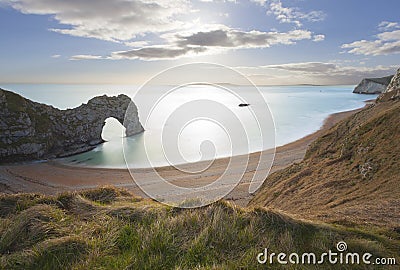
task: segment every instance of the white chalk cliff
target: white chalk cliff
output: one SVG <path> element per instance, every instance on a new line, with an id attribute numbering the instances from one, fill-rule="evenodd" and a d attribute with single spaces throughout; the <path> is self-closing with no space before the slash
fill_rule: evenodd
<path id="1" fill-rule="evenodd" d="M 380 101 L 396 100 L 400 99 L 400 68 L 399 68 L 394 76 L 388 86 L 382 93 L 378 98 L 377 100 Z"/>
<path id="2" fill-rule="evenodd" d="M 386 89 L 390 82 L 393 77 L 394 76 L 386 76 L 388 77 L 376 78 L 366 78 L 361 81 L 355 88 L 353 92 L 353 93 L 366 94 L 379 94 L 386 90 Z"/>

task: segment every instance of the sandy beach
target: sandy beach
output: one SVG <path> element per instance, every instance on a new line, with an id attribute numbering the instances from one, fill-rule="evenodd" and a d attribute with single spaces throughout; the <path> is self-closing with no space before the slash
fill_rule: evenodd
<path id="1" fill-rule="evenodd" d="M 21 164 L 15 165 L 6 165 L 0 166 L 0 191 L 4 193 L 33 192 L 33 193 L 56 194 L 66 191 L 70 191 L 93 188 L 100 186 L 109 185 L 126 188 L 136 195 L 146 197 L 146 196 L 133 180 L 128 170 L 118 169 L 87 168 L 67 166 L 55 161 L 48 161 L 46 162 Z M 301 161 L 305 154 L 307 147 L 315 140 L 334 125 L 343 119 L 355 113 L 361 109 L 336 113 L 329 116 L 324 122 L 323 126 L 317 131 L 309 135 L 291 143 L 276 148 L 276 152 L 274 162 L 271 169 L 271 173 L 286 167 L 295 162 Z M 203 186 L 216 180 L 225 169 L 229 161 L 229 158 L 222 158 L 214 161 L 212 165 L 202 173 L 196 174 L 191 174 L 180 171 L 171 166 L 169 167 L 156 168 L 157 172 L 169 181 L 179 186 L 186 187 Z M 249 183 L 253 176 L 258 164 L 260 152 L 250 154 L 248 165 L 240 183 L 224 198 L 233 201 L 237 204 L 243 206 L 247 205 L 252 196 L 248 191 Z M 144 169 L 136 169 L 135 174 L 148 184 L 152 186 L 153 169 L 148 168 Z M 200 162 L 185 165 L 187 169 L 192 171 L 202 167 Z M 235 170 L 232 170 L 231 177 L 235 177 Z M 234 164 L 235 167 L 240 164 Z"/>

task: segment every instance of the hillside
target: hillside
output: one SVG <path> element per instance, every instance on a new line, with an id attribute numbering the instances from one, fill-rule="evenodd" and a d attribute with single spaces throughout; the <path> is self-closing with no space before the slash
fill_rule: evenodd
<path id="1" fill-rule="evenodd" d="M 299 217 L 348 224 L 371 224 L 385 226 L 400 231 L 400 126 L 399 122 L 400 108 L 400 100 L 393 100 L 372 105 L 338 124 L 317 140 L 310 146 L 303 161 L 270 175 L 251 202 L 249 206 L 265 206 L 284 211 Z"/>
<path id="2" fill-rule="evenodd" d="M 345 240 L 350 251 L 362 253 L 368 252 L 381 257 L 394 257 L 399 255 L 400 237 L 397 232 L 381 230 L 373 233 L 349 227 L 297 220 L 281 213 L 263 208 L 243 209 L 222 201 L 206 207 L 191 210 L 167 207 L 149 200 L 136 198 L 125 191 L 107 187 L 77 193 L 67 193 L 54 197 L 30 194 L 0 195 L 0 269 L 196 269 L 264 269 L 265 265 L 257 264 L 256 256 L 266 248 L 279 252 L 313 252 L 320 254 L 336 247 L 336 242 Z M 371 266 L 341 265 L 341 269 L 378 269 Z M 320 269 L 321 266 L 301 265 L 299 269 Z M 324 269 L 337 269 L 337 265 L 324 264 Z M 283 269 L 277 263 L 271 269 Z M 396 269 L 387 266 L 383 269 Z"/>

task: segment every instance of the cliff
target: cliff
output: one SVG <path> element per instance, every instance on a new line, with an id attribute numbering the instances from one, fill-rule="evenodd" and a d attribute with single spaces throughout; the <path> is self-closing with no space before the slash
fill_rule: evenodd
<path id="1" fill-rule="evenodd" d="M 382 93 L 386 89 L 390 82 L 393 77 L 394 76 L 386 76 L 388 77 L 376 78 L 367 78 L 362 80 L 355 88 L 353 92 L 353 93 L 366 94 L 378 94 Z"/>
<path id="2" fill-rule="evenodd" d="M 124 123 L 125 111 L 129 108 L 133 116 L 130 122 L 125 123 L 126 133 L 128 136 L 136 134 L 143 131 L 142 125 L 139 121 L 136 107 L 128 96 L 124 95 L 120 95 L 116 97 L 99 96 L 92 99 L 87 103 L 73 109 L 62 110 L 26 99 L 19 95 L 12 92 L 0 89 L 0 163 L 61 157 L 79 153 L 93 149 L 97 145 L 103 142 L 101 135 L 103 127 L 107 118 L 112 117 L 116 118 L 120 123 Z"/>
<path id="3" fill-rule="evenodd" d="M 386 90 L 382 92 L 382 94 L 378 97 L 377 101 L 380 102 L 384 101 L 400 99 L 400 69 L 398 69 L 396 74 L 392 79 Z"/>
<path id="4" fill-rule="evenodd" d="M 400 229 L 400 213 L 398 209 L 400 202 L 400 178 L 399 174 L 400 162 L 400 126 L 398 118 L 400 114 L 399 85 L 400 79 L 399 71 L 388 88 L 380 98 L 382 102 L 370 105 L 364 109 L 339 123 L 318 139 L 309 147 L 303 161 L 270 175 L 250 203 L 251 206 L 262 206 L 287 212 L 301 218 L 320 220 L 331 222 L 380 225 Z"/>

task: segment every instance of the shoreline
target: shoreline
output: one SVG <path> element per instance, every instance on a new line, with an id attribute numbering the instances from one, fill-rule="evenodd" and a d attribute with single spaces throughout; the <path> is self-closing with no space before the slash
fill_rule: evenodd
<path id="1" fill-rule="evenodd" d="M 0 193 L 17 193 L 21 192 L 30 193 L 39 193 L 53 195 L 67 191 L 74 191 L 108 185 L 125 188 L 132 192 L 138 196 L 147 197 L 135 183 L 127 169 L 99 168 L 89 167 L 71 166 L 54 161 L 46 161 L 24 164 L 0 165 Z M 370 104 L 373 100 L 369 100 L 364 107 L 358 109 L 330 114 L 324 121 L 322 127 L 316 131 L 297 140 L 276 148 L 275 157 L 269 174 L 284 168 L 302 160 L 309 145 L 315 140 L 337 123 L 351 115 L 361 110 Z M 210 168 L 198 175 L 188 174 L 177 170 L 171 166 L 152 168 L 147 168 L 135 169 L 136 173 L 151 184 L 152 171 L 155 170 L 169 181 L 184 187 L 203 186 L 215 181 L 219 172 L 220 174 L 229 162 L 230 158 L 226 157 L 215 160 Z M 241 206 L 246 206 L 253 195 L 248 193 L 248 189 L 249 183 L 258 165 L 258 159 L 261 152 L 249 153 L 249 161 L 245 172 L 240 183 L 224 198 L 232 201 Z M 197 171 L 202 162 L 186 164 L 189 170 Z"/>
<path id="2" fill-rule="evenodd" d="M 306 135 L 288 143 L 281 145 L 275 147 L 276 152 L 280 149 L 303 140 L 307 140 L 309 136 L 313 135 L 321 130 L 329 129 L 333 125 L 329 123 L 332 121 L 336 123 L 336 119 L 330 119 L 333 118 L 340 117 L 341 114 L 345 114 L 357 111 L 362 109 L 366 107 L 366 106 L 375 102 L 375 99 L 364 100 L 365 105 L 363 107 L 329 114 L 323 121 L 321 126 L 317 129 Z M 81 169 L 103 170 L 118 171 L 126 171 L 129 169 L 116 167 L 115 168 L 109 167 L 99 167 L 87 165 L 79 165 L 81 164 L 74 165 L 58 161 L 58 159 L 63 159 L 64 157 L 51 160 L 46 160 L 36 161 L 36 163 L 50 163 L 55 166 L 61 167 Z M 164 165 L 166 166 L 148 167 L 140 167 L 130 168 L 133 170 L 142 170 L 155 169 L 160 170 L 174 166 L 174 165 Z M 264 150 L 253 152 L 248 153 L 247 155 L 251 155 L 256 154 L 262 152 L 266 152 L 274 149 L 264 149 Z M 4 164 L 7 165 L 21 165 L 33 163 L 28 161 L 29 162 L 25 162 L 10 164 Z M 223 156 L 221 157 L 217 157 L 216 160 L 232 158 L 228 156 Z M 209 160 L 205 160 L 201 161 L 192 163 L 193 164 L 204 162 L 206 162 Z M 187 165 L 187 163 L 175 164 L 177 166 Z"/>

